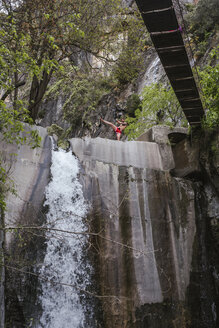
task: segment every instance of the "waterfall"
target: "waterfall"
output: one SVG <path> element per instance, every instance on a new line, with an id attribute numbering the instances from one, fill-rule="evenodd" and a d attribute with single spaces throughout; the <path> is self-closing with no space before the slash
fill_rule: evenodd
<path id="1" fill-rule="evenodd" d="M 46 232 L 46 251 L 45 258 L 39 273 L 41 284 L 41 290 L 40 301 L 42 310 L 42 314 L 39 323 L 37 327 L 50 328 L 73 328 L 84 327 L 85 321 L 83 306 L 80 301 L 79 290 L 85 289 L 89 281 L 88 275 L 83 271 L 82 267 L 83 247 L 86 241 L 86 237 L 82 234 L 74 234 L 61 232 L 56 230 L 79 232 L 85 232 L 85 224 L 83 223 L 87 210 L 87 206 L 84 199 L 81 185 L 78 179 L 79 167 L 78 160 L 69 152 L 62 150 L 57 151 L 52 151 L 51 180 L 46 189 L 46 199 L 45 204 L 49 209 L 47 215 L 47 227 L 54 229 Z"/>

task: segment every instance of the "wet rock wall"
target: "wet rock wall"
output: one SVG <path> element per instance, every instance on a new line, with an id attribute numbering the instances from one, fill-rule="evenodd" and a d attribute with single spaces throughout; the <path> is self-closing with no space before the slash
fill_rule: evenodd
<path id="1" fill-rule="evenodd" d="M 99 296 L 97 327 L 101 327 L 152 328 L 159 327 L 216 328 L 218 323 L 218 250 L 218 221 L 219 217 L 218 176 L 218 135 L 211 136 L 203 141 L 203 137 L 199 136 L 196 141 L 186 137 L 186 130 L 173 130 L 163 127 L 156 127 L 149 131 L 136 142 L 120 142 L 100 138 L 71 139 L 72 149 L 81 162 L 81 175 L 86 199 L 90 202 L 91 207 L 87 222 L 90 229 L 95 235 L 91 239 L 90 253 L 95 267 L 95 291 Z M 43 219 L 42 206 L 44 190 L 49 178 L 50 154 L 50 144 L 45 130 L 39 128 L 42 139 L 42 149 L 32 150 L 25 147 L 19 149 L 2 146 L 3 152 L 11 167 L 11 173 L 16 182 L 20 197 L 10 195 L 8 199 L 8 211 L 5 217 L 5 224 L 41 224 Z M 4 307 L 4 268 L 1 272 L 1 294 L 0 303 L 2 328 L 6 312 L 6 327 L 24 327 L 30 324 L 30 318 L 37 316 L 36 310 L 38 306 L 35 292 L 37 280 L 26 275 L 10 269 L 6 270 L 6 311 Z M 43 240 L 31 236 L 30 240 L 21 240 L 21 244 L 29 242 L 17 249 L 19 237 L 8 233 L 6 237 L 6 250 L 10 249 L 15 256 L 12 261 L 19 260 L 20 264 L 16 269 L 32 270 L 33 261 L 39 261 L 43 251 Z M 7 156 L 10 151 L 17 152 L 16 162 Z M 1 243 L 5 237 L 1 234 Z"/>
<path id="2" fill-rule="evenodd" d="M 172 176 L 169 171 L 173 169 L 173 158 L 165 156 L 171 148 L 165 141 L 160 145 L 153 142 L 116 142 L 118 141 L 84 138 L 86 139 L 71 139 L 72 150 L 79 158 L 83 167 L 82 174 L 85 196 L 90 201 L 92 208 L 90 218 L 92 229 L 97 235 L 94 242 L 96 251 L 98 278 L 100 286 L 105 327 L 190 327 L 192 313 L 187 303 L 187 292 L 190 282 L 194 252 L 193 247 L 197 231 L 196 220 L 196 195 L 194 182 L 186 179 Z M 153 139 L 158 139 L 157 131 L 152 131 Z M 128 151 L 129 147 L 136 151 Z"/>
<path id="3" fill-rule="evenodd" d="M 40 148 L 32 149 L 28 146 L 24 145 L 20 146 L 7 144 L 2 142 L 0 146 L 1 157 L 6 169 L 9 173 L 10 178 L 14 181 L 14 186 L 16 190 L 16 194 L 8 193 L 6 200 L 7 206 L 3 217 L 1 215 L 2 224 L 6 227 L 13 227 L 4 233 L 1 230 L 0 241 L 4 240 L 4 266 L 0 272 L 1 278 L 1 287 L 0 300 L 2 300 L 1 310 L 2 314 L 1 318 L 2 322 L 2 327 L 16 328 L 29 326 L 38 309 L 36 299 L 36 292 L 37 278 L 32 275 L 27 275 L 28 271 L 32 271 L 37 262 L 40 262 L 40 258 L 43 251 L 43 232 L 40 237 L 28 230 L 22 229 L 23 226 L 28 226 L 41 225 L 44 219 L 42 208 L 44 197 L 44 191 L 49 179 L 50 164 L 51 156 L 51 146 L 49 137 L 45 128 L 37 127 L 38 132 L 42 139 Z"/>
<path id="4" fill-rule="evenodd" d="M 0 230 L 0 328 L 4 328 L 5 310 L 4 297 L 5 295 L 4 290 L 5 277 L 4 258 L 3 247 L 4 239 L 4 235 L 2 230 Z M 0 211 L 0 223 L 1 227 L 3 223 L 3 216 L 1 210 Z"/>

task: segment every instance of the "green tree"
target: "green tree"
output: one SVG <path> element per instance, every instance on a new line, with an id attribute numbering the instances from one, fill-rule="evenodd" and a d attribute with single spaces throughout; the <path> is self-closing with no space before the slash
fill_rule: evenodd
<path id="1" fill-rule="evenodd" d="M 135 139 L 145 132 L 145 130 L 155 125 L 164 124 L 173 127 L 178 125 L 182 126 L 186 124 L 184 114 L 176 97 L 172 88 L 167 88 L 160 84 L 154 84 L 145 87 L 142 94 L 142 101 L 141 105 L 142 109 L 137 109 L 135 112 L 135 118 L 128 118 L 127 120 L 129 124 L 125 131 L 129 139 Z"/>
<path id="2" fill-rule="evenodd" d="M 22 67 L 28 74 L 35 70 L 34 64 L 26 51 L 26 45 L 27 41 L 24 35 L 20 35 L 18 39 L 18 34 L 15 28 L 12 18 L 1 13 L 0 12 L 1 24 L 5 26 L 10 25 L 10 29 L 2 29 L 0 32 L 0 66 L 1 70 L 0 75 L 0 96 L 0 141 L 4 140 L 9 143 L 16 142 L 17 144 L 26 143 L 30 143 L 33 147 L 38 145 L 39 139 L 36 131 L 28 132 L 25 133 L 25 127 L 24 122 L 31 124 L 33 124 L 33 120 L 29 117 L 29 112 L 26 108 L 24 103 L 18 96 L 18 88 L 25 84 L 24 78 L 24 74 L 19 76 L 19 71 Z M 8 40 L 13 41 L 11 44 Z"/>
<path id="3" fill-rule="evenodd" d="M 53 74 L 62 64 L 67 59 L 74 65 L 75 59 L 80 57 L 87 58 L 89 63 L 90 54 L 103 60 L 114 61 L 110 55 L 112 51 L 112 46 L 117 38 L 123 27 L 121 23 L 124 19 L 123 16 L 118 14 L 118 10 L 122 10 L 121 1 L 117 0 L 110 1 L 104 0 L 87 0 L 83 1 L 77 0 L 55 0 L 51 1 L 43 0 L 38 0 L 34 1 L 29 0 L 17 1 L 1 1 L 2 5 L 0 27 L 3 32 L 0 36 L 2 45 L 4 44 L 5 49 L 13 53 L 12 62 L 17 54 L 20 58 L 20 62 L 16 61 L 15 70 L 13 73 L 13 79 L 10 75 L 10 92 L 17 90 L 21 86 L 17 83 L 23 75 L 28 91 L 28 109 L 33 120 L 37 119 L 40 104 Z M 19 56 L 20 47 L 26 51 Z M 30 66 L 31 72 L 26 69 Z"/>
<path id="4" fill-rule="evenodd" d="M 199 0 L 197 6 L 194 6 L 192 11 L 189 13 L 187 19 L 190 27 L 191 35 L 192 33 L 194 39 L 198 37 L 198 42 L 200 42 L 204 40 L 207 32 L 211 32 L 215 28 L 219 21 L 219 11 L 218 0 Z"/>
<path id="5" fill-rule="evenodd" d="M 143 68 L 144 62 L 144 52 L 150 42 L 149 33 L 147 33 L 142 19 L 141 18 L 138 10 L 134 10 L 130 13 L 127 13 L 123 18 L 121 31 L 124 39 L 122 43 L 118 53 L 119 55 L 113 68 L 112 73 L 114 77 L 118 81 L 118 85 L 121 86 L 125 85 L 128 83 L 133 82 Z"/>
<path id="6" fill-rule="evenodd" d="M 89 118 L 92 113 L 94 113 L 98 103 L 102 96 L 110 92 L 115 86 L 115 81 L 113 81 L 111 76 L 104 76 L 101 74 L 89 74 L 89 72 L 77 71 L 72 67 L 70 63 L 66 61 L 64 71 L 60 71 L 55 74 L 56 82 L 49 87 L 45 95 L 46 99 L 52 99 L 56 98 L 62 93 L 64 101 L 62 108 L 64 118 L 71 126 L 67 131 L 63 131 L 61 138 L 66 138 L 72 135 L 74 128 L 83 124 L 89 126 Z"/>
<path id="7" fill-rule="evenodd" d="M 72 89 L 69 97 L 65 103 L 63 107 L 64 117 L 68 122 L 71 122 L 71 127 L 72 129 L 82 123 L 86 123 L 87 119 L 92 111 L 94 111 L 99 101 L 102 96 L 110 91 L 109 85 L 103 82 L 107 80 L 101 76 L 97 77 L 88 77 L 84 75 L 80 75 L 76 80 L 75 78 L 72 84 L 73 88 Z"/>
<path id="8" fill-rule="evenodd" d="M 201 79 L 201 85 L 204 97 L 206 108 L 207 106 L 206 117 L 204 123 L 204 128 L 216 128 L 219 124 L 219 46 L 211 51 L 208 65 L 205 66 L 203 70 L 199 70 L 199 74 Z"/>
<path id="9" fill-rule="evenodd" d="M 0 110 L 0 142 L 22 144 L 26 143 L 33 147 L 39 146 L 40 140 L 39 136 L 36 130 L 32 129 L 33 130 L 26 129 L 25 123 L 33 124 L 33 120 L 29 117 L 29 112 L 25 106 L 24 102 L 19 98 L 18 89 L 26 83 L 24 79 L 25 75 L 19 73 L 21 68 L 27 72 L 31 72 L 34 68 L 34 64 L 26 51 L 26 45 L 27 41 L 24 35 L 19 36 L 14 25 L 14 21 L 10 15 L 6 16 L 4 12 L 0 11 L 0 24 L 2 28 L 0 31 Z M 4 210 L 5 204 L 4 199 L 5 193 L 9 190 L 13 190 L 13 182 L 9 179 L 7 170 L 5 169 L 1 154 L 0 155 L 0 206 L 2 210 Z M 6 0 L 4 3 L 9 4 Z"/>

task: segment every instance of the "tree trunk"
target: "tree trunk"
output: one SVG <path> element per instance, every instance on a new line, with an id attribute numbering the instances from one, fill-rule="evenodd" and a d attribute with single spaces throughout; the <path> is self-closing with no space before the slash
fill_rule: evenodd
<path id="1" fill-rule="evenodd" d="M 37 76 L 34 76 L 32 81 L 30 93 L 29 104 L 28 110 L 29 110 L 31 118 L 35 121 L 37 118 L 39 110 L 40 104 L 45 93 L 49 82 L 52 75 L 52 69 L 48 74 L 45 70 L 41 79 L 42 80 L 38 80 Z"/>

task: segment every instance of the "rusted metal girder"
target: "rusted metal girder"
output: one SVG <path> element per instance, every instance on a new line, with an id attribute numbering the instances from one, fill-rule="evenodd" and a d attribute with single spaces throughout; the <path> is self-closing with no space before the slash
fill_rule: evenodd
<path id="1" fill-rule="evenodd" d="M 182 30 L 178 23 L 172 0 L 136 0 L 137 5 L 143 18 L 145 24 L 165 71 L 187 119 L 191 126 L 196 126 L 201 124 L 201 121 L 204 115 L 204 111 L 197 86 L 194 77 L 186 50 L 182 35 Z"/>

